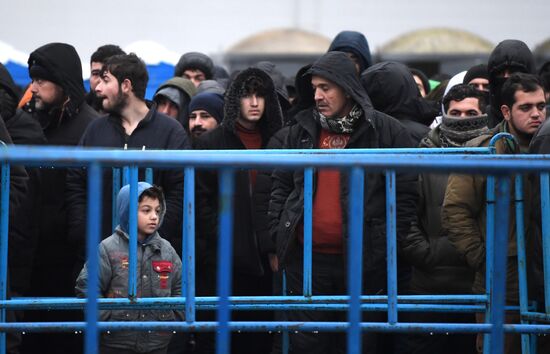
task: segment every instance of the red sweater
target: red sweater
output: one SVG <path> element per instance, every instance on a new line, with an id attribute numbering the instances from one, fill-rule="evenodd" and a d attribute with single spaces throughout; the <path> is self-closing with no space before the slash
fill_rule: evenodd
<path id="1" fill-rule="evenodd" d="M 343 248 L 342 211 L 340 193 L 340 171 L 337 169 L 320 169 L 317 174 L 316 190 L 313 202 L 313 225 L 312 229 L 313 239 L 313 251 L 317 253 L 334 254 L 339 254 L 343 253 Z M 350 134 L 336 134 L 323 129 L 320 134 L 319 145 L 319 149 L 344 148 L 349 140 Z M 297 230 L 300 239 L 303 245 L 303 226 Z"/>
<path id="2" fill-rule="evenodd" d="M 251 130 L 247 129 L 237 122 L 235 122 L 235 126 L 237 134 L 244 145 L 245 145 L 246 149 L 260 149 L 262 145 L 262 138 L 260 132 L 258 128 Z M 255 170 L 250 170 L 250 180 L 252 189 L 254 188 L 256 179 L 257 171 Z"/>

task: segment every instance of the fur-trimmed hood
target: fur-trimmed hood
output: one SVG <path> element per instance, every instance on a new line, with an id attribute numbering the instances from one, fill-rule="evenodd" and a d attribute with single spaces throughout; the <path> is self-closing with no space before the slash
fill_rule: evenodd
<path id="1" fill-rule="evenodd" d="M 256 68 L 248 68 L 239 73 L 232 82 L 225 94 L 224 113 L 224 117 L 222 125 L 234 131 L 234 126 L 235 122 L 240 115 L 240 100 L 244 95 L 244 85 L 250 77 L 255 77 L 264 83 L 266 89 L 265 106 L 264 114 L 258 123 L 262 138 L 268 141 L 270 137 L 282 127 L 282 114 L 274 84 L 269 75 L 263 70 Z"/>

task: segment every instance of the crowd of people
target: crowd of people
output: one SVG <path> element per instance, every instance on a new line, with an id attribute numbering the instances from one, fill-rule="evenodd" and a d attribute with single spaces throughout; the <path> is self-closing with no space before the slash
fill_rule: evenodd
<path id="1" fill-rule="evenodd" d="M 486 64 L 476 65 L 452 77 L 439 76 L 437 83 L 422 72 L 398 62 L 373 62 L 365 35 L 345 30 L 335 37 L 327 53 L 300 69 L 291 82 L 271 62 L 262 61 L 244 70 L 228 73 L 203 53 L 184 53 L 175 68 L 174 76 L 159 86 L 151 102 L 144 98 L 149 75 L 143 60 L 113 44 L 99 47 L 90 60 L 90 92 L 84 90 L 81 61 L 73 45 L 51 42 L 32 51 L 27 62 L 32 82 L 27 89 L 17 87 L 5 67 L 0 64 L 0 139 L 8 144 L 97 147 L 148 150 L 194 150 L 412 148 L 486 147 L 493 136 L 504 131 L 516 138 L 500 140 L 495 149 L 500 154 L 550 153 L 550 123 L 545 124 L 550 100 L 550 61 L 537 70 L 533 54 L 521 40 L 504 40 L 495 47 Z M 397 173 L 398 290 L 400 294 L 479 294 L 485 292 L 486 177 L 481 175 Z M 76 295 L 85 296 L 86 274 L 85 260 L 87 176 L 83 168 L 13 167 L 11 171 L 9 243 L 9 290 L 12 297 L 66 297 Z M 287 295 L 302 295 L 304 229 L 304 170 L 277 169 L 273 170 L 236 170 L 234 196 L 232 294 L 236 296 L 281 295 L 284 273 Z M 182 205 L 184 176 L 180 170 L 154 169 L 154 186 L 140 182 L 139 218 L 145 212 L 142 225 L 138 219 L 139 259 L 138 296 L 181 296 Z M 314 171 L 312 286 L 313 295 L 346 295 L 346 256 L 349 187 L 347 172 L 322 167 Z M 111 169 L 104 169 L 100 289 L 102 297 L 128 297 L 128 186 L 124 187 L 114 203 Z M 219 197 L 217 171 L 199 170 L 196 177 L 196 296 L 216 296 Z M 366 172 L 364 207 L 363 294 L 386 294 L 386 206 L 384 174 Z M 101 335 L 102 353 L 214 353 L 214 333 L 105 333 Z M 483 349 L 483 335 L 382 334 L 364 333 L 363 353 L 480 353 Z M 539 184 L 536 175 L 525 178 L 526 222 L 530 298 L 544 308 Z M 83 336 L 72 334 L 11 334 L 8 338 L 8 353 L 81 353 Z M 345 311 L 233 311 L 234 321 L 345 321 Z M 345 334 L 290 332 L 290 353 L 345 353 Z M 282 353 L 281 339 L 278 333 L 232 333 L 232 354 Z M 507 281 L 506 304 L 519 304 L 515 213 L 511 207 L 509 218 Z M 482 313 L 402 313 L 399 321 L 472 323 L 485 321 Z M 9 311 L 9 321 L 81 321 L 81 311 Z M 102 320 L 172 320 L 183 317 L 179 311 L 124 311 L 102 312 Z M 520 336 L 509 334 L 505 340 L 505 353 L 521 353 Z M 364 312 L 365 322 L 387 321 L 383 312 Z M 213 311 L 198 311 L 197 321 L 216 321 Z M 507 312 L 506 321 L 520 323 L 518 312 Z M 537 341 L 541 352 L 550 352 L 548 340 Z M 118 207 L 120 220 L 112 220 L 112 208 Z M 139 171 L 140 180 L 145 180 L 145 171 Z"/>

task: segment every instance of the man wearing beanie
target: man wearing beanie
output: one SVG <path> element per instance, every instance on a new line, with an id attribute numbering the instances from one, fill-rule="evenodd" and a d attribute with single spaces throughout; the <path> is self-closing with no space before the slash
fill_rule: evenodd
<path id="1" fill-rule="evenodd" d="M 513 40 L 509 39 L 501 42 L 495 47 L 490 56 L 488 62 L 488 67 L 490 91 L 490 108 L 488 111 L 489 120 L 488 125 L 490 129 L 499 124 L 504 118 L 500 108 L 503 104 L 501 95 L 502 87 L 509 76 L 513 73 L 518 72 L 531 74 L 535 74 L 535 64 L 534 57 L 528 46 L 523 42 L 519 40 Z"/>
<path id="2" fill-rule="evenodd" d="M 74 47 L 64 43 L 49 43 L 32 52 L 28 60 L 29 74 L 32 80 L 31 89 L 33 95 L 34 109 L 32 115 L 40 124 L 48 145 L 76 146 L 87 126 L 99 116 L 85 101 L 85 91 L 83 82 L 81 61 Z M 46 216 L 38 219 L 37 232 L 38 243 L 36 247 L 37 252 L 34 256 L 34 266 L 30 292 L 32 296 L 74 296 L 74 279 L 71 272 L 76 262 L 76 253 L 71 244 L 67 242 L 68 228 L 67 206 L 64 199 L 66 180 L 66 169 L 47 169 L 38 170 L 40 185 L 37 189 L 37 214 Z M 33 335 L 25 336 L 25 340 L 38 352 L 61 352 L 70 353 L 77 352 L 81 349 L 74 336 L 59 334 L 48 334 L 48 336 Z M 28 320 L 51 321 L 68 320 L 68 313 L 37 311 L 30 311 Z M 60 269 L 67 270 L 60 273 Z"/>
<path id="3" fill-rule="evenodd" d="M 282 127 L 282 115 L 273 81 L 267 73 L 257 68 L 249 68 L 240 72 L 234 79 L 225 96 L 223 121 L 218 127 L 196 139 L 195 148 L 201 150 L 227 150 L 265 149 L 272 135 Z M 271 276 L 267 250 L 273 247 L 265 221 L 269 194 L 260 192 L 266 190 L 265 183 L 271 183 L 269 178 L 265 179 L 255 170 L 241 170 L 236 171 L 233 202 L 236 209 L 233 234 L 234 255 L 232 295 L 272 295 Z M 212 296 L 216 294 L 216 271 L 218 228 L 218 179 L 216 173 L 211 171 L 200 171 L 197 175 L 197 259 L 202 260 L 202 264 L 197 264 L 197 296 Z M 233 333 L 231 342 L 232 346 L 232 353 L 253 354 L 269 353 L 271 348 L 271 336 L 266 333 L 249 333 L 241 334 Z M 199 334 L 197 338 L 197 353 L 211 353 L 213 349 L 212 334 Z M 241 312 L 234 314 L 236 320 L 258 319 L 258 315 Z M 270 320 L 270 313 L 259 316 Z M 206 319 L 214 321 L 214 316 Z"/>
<path id="4" fill-rule="evenodd" d="M 415 147 L 411 137 L 406 128 L 395 119 L 374 109 L 366 92 L 361 85 L 354 62 L 343 52 L 329 52 L 316 61 L 304 76 L 312 84 L 315 106 L 301 111 L 295 116 L 296 124 L 290 126 L 282 149 L 338 149 Z M 349 197 L 347 174 L 338 170 L 321 168 L 316 170 L 314 176 L 312 233 L 313 237 L 313 268 L 312 283 L 313 295 L 346 295 L 346 237 Z M 304 181 L 303 170 L 290 171 L 286 169 L 273 171 L 273 183 L 268 215 L 271 236 L 275 240 L 279 267 L 286 271 L 288 295 L 302 295 L 304 230 L 303 212 L 304 202 Z M 364 221 L 363 290 L 363 294 L 387 294 L 386 265 L 386 216 L 385 176 L 381 173 L 371 173 L 365 178 Z M 405 237 L 415 216 L 417 191 L 417 177 L 397 173 L 397 235 L 399 241 Z M 345 336 L 337 334 L 299 332 L 290 334 L 291 353 L 328 353 L 343 352 L 345 347 Z M 392 345 L 400 345 L 404 338 L 390 340 L 381 334 L 369 333 L 364 341 L 366 353 L 393 353 Z M 306 311 L 288 312 L 288 321 L 324 321 L 345 320 L 344 313 Z M 385 321 L 379 313 L 365 313 L 364 321 Z M 409 276 L 410 269 L 402 262 L 398 262 L 398 273 L 400 277 Z M 399 283 L 399 290 L 406 291 L 406 284 Z"/>
<path id="5" fill-rule="evenodd" d="M 195 52 L 188 52 L 181 56 L 175 68 L 174 76 L 178 76 L 186 78 L 192 81 L 196 88 L 199 85 L 201 81 L 213 79 L 214 71 L 214 65 L 212 59 L 203 53 Z"/>
<path id="6" fill-rule="evenodd" d="M 180 77 L 173 77 L 160 85 L 157 90 L 152 100 L 157 104 L 157 111 L 175 119 L 187 130 L 186 125 L 188 113 L 188 106 L 192 97 L 196 95 L 197 91 L 195 86 L 190 80 Z"/>
<path id="7" fill-rule="evenodd" d="M 463 83 L 471 86 L 475 88 L 480 91 L 489 93 L 489 76 L 487 66 L 486 64 L 480 64 L 472 67 L 468 70 L 464 77 Z"/>
<path id="8" fill-rule="evenodd" d="M 224 101 L 222 96 L 215 93 L 205 92 L 197 95 L 192 99 L 189 105 L 189 109 L 188 130 L 192 138 L 195 139 L 204 133 L 214 129 L 222 122 L 223 118 Z"/>

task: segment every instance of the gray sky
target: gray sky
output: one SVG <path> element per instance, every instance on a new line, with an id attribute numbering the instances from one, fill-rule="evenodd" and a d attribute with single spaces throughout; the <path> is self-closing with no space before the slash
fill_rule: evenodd
<path id="1" fill-rule="evenodd" d="M 189 51 L 200 51 L 210 54 L 219 53 L 246 37 L 258 32 L 275 28 L 295 27 L 320 33 L 330 38 L 343 29 L 362 31 L 366 36 L 373 51 L 398 36 L 412 30 L 430 27 L 448 27 L 470 31 L 487 39 L 495 44 L 504 39 L 513 38 L 524 40 L 532 49 L 550 36 L 550 0 L 544 0 L 457 0 L 415 0 L 361 0 L 279 0 L 275 1 L 249 0 L 232 1 L 224 0 L 181 1 L 105 0 L 80 1 L 76 0 L 30 0 L 26 1 L 0 0 L 0 10 L 3 15 L 0 24 L 0 40 L 26 53 L 48 42 L 59 41 L 73 44 L 79 52 L 84 63 L 98 46 L 108 43 L 114 43 L 124 47 L 137 40 L 152 40 L 179 54 Z"/>

